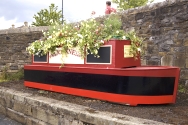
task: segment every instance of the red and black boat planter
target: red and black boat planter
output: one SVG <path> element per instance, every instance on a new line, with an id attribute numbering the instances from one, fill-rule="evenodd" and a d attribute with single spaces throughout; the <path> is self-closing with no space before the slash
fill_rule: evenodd
<path id="1" fill-rule="evenodd" d="M 33 60 L 31 65 L 24 65 L 24 76 L 25 77 L 24 84 L 25 86 L 35 88 L 57 92 L 79 96 L 87 97 L 97 99 L 118 103 L 131 105 L 135 106 L 139 104 L 164 104 L 175 103 L 178 85 L 180 69 L 178 67 L 156 66 L 140 66 L 140 57 L 137 61 L 134 58 L 127 54 L 128 50 L 130 47 L 130 41 L 111 41 L 99 49 L 100 58 L 95 58 L 91 55 L 87 56 L 84 60 L 78 59 L 78 54 L 74 51 L 70 51 L 71 58 L 67 59 L 70 63 L 66 64 L 60 69 L 60 61 L 58 58 L 54 57 L 51 58 L 50 54 L 41 57 L 33 56 Z"/>
<path id="2" fill-rule="evenodd" d="M 146 67 L 120 68 L 102 68 L 80 67 L 67 67 L 59 68 L 59 66 L 35 65 L 26 65 L 24 70 L 25 80 L 24 82 L 25 86 L 46 90 L 63 93 L 86 97 L 124 104 L 135 106 L 139 104 L 162 104 L 175 103 L 179 77 L 179 68 L 173 67 Z"/>

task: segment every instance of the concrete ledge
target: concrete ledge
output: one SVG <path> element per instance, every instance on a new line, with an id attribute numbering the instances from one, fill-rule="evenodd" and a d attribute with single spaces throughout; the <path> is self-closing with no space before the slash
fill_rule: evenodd
<path id="1" fill-rule="evenodd" d="M 56 100 L 40 96 L 36 96 L 28 93 L 24 93 L 10 89 L 2 87 L 0 87 L 0 113 L 1 113 L 23 124 L 30 125 L 167 125 L 167 124 L 149 120 L 138 118 L 132 117 L 130 116 L 113 113 L 106 112 L 102 112 L 91 109 L 88 107 L 83 106 L 70 103 Z"/>

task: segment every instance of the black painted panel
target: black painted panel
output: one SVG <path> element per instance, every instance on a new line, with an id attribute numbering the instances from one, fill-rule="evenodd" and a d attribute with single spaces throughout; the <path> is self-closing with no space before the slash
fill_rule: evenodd
<path id="1" fill-rule="evenodd" d="M 47 55 L 44 55 L 39 57 L 38 55 L 34 55 L 34 62 L 47 62 Z"/>
<path id="2" fill-rule="evenodd" d="M 148 77 L 120 76 L 92 74 L 77 73 L 63 72 L 42 71 L 36 70 L 26 70 L 24 71 L 25 75 L 25 80 L 28 81 L 41 83 L 46 84 L 76 88 L 90 90 L 105 92 L 112 93 L 130 95 L 146 95 L 150 96 L 157 95 L 173 95 L 173 94 L 175 79 L 174 77 Z"/>
<path id="3" fill-rule="evenodd" d="M 89 63 L 110 63 L 111 50 L 111 46 L 107 46 L 109 47 L 100 47 L 99 51 L 98 52 L 98 53 L 100 57 L 101 58 L 94 57 L 94 55 L 92 54 L 87 55 L 86 62 Z"/>

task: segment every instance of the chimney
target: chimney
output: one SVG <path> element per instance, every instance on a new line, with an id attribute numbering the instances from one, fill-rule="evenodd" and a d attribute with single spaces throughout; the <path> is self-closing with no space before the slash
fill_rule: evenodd
<path id="1" fill-rule="evenodd" d="M 28 27 L 28 22 L 24 22 L 25 27 Z"/>
<path id="2" fill-rule="evenodd" d="M 15 28 L 15 26 L 16 25 L 12 24 L 12 28 Z"/>

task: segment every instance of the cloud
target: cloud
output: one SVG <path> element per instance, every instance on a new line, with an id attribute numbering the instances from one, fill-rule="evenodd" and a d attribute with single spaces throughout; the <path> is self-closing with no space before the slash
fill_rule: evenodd
<path id="1" fill-rule="evenodd" d="M 8 21 L 4 19 L 6 18 L 2 17 L 0 19 L 0 24 L 4 24 L 2 25 L 1 25 L 0 29 L 5 29 L 13 27 L 12 26 L 13 23 L 15 26 L 20 26 L 24 24 L 24 23 L 19 22 L 15 24 L 15 22 L 18 20 L 16 18 L 11 20 L 8 20 Z"/>
<path id="2" fill-rule="evenodd" d="M 34 20 L 33 17 L 34 15 L 42 9 L 47 9 L 51 3 L 53 3 L 57 6 L 59 10 L 62 10 L 62 1 L 63 1 L 63 12 L 65 19 L 69 20 L 70 21 L 78 21 L 84 19 L 90 18 L 90 15 L 93 10 L 97 12 L 98 15 L 101 15 L 101 13 L 105 7 L 105 0 L 0 0 L 0 17 L 3 17 L 5 21 L 6 20 L 11 20 L 11 21 L 16 19 L 16 22 L 14 23 L 22 22 L 22 23 L 26 21 L 28 22 L 32 22 Z"/>
<path id="3" fill-rule="evenodd" d="M 64 15 L 67 20 L 70 20 L 77 21 L 85 19 L 90 18 L 91 12 L 94 11 L 96 12 L 96 15 L 104 15 L 104 11 L 106 6 L 106 0 L 64 0 L 63 3 L 63 9 Z"/>
<path id="4" fill-rule="evenodd" d="M 63 1 L 63 12 L 65 19 L 70 21 L 73 22 L 78 21 L 89 18 L 92 11 L 94 11 L 96 12 L 96 16 L 103 15 L 104 15 L 104 10 L 106 6 L 105 4 L 106 0 L 5 0 L 0 0 L 0 29 L 7 27 L 8 28 L 13 24 L 15 24 L 17 28 L 18 27 L 24 24 L 22 23 L 26 21 L 27 21 L 30 25 L 33 20 L 34 22 L 33 16 L 42 9 L 48 9 L 51 3 L 53 3 L 57 6 L 59 10 L 62 10 L 62 1 Z M 163 1 L 165 0 L 156 0 L 154 1 L 159 2 Z"/>
<path id="5" fill-rule="evenodd" d="M 6 21 L 7 20 L 11 20 L 16 18 L 18 22 L 30 21 L 34 20 L 33 19 L 34 14 L 35 14 L 42 9 L 47 8 L 55 0 L 50 0 L 46 2 L 46 0 L 0 0 L 0 17 L 4 17 Z M 55 3 L 62 3 L 59 0 Z M 60 8 L 59 8 L 60 10 L 62 9 Z"/>

